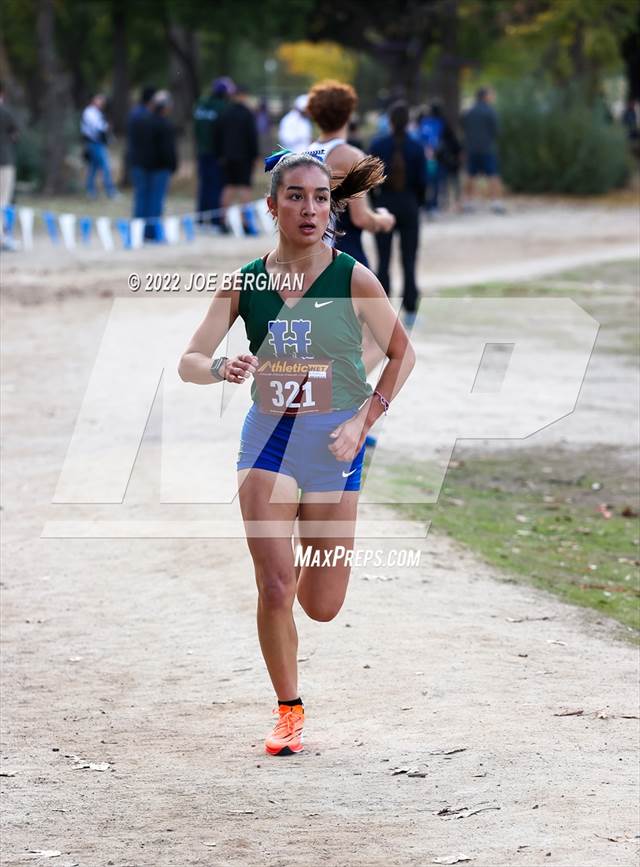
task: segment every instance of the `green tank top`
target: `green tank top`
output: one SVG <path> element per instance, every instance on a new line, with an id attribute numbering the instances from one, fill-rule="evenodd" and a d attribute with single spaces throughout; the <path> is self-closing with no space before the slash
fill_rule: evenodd
<path id="1" fill-rule="evenodd" d="M 293 306 L 284 303 L 281 292 L 265 286 L 269 276 L 262 259 L 258 258 L 241 268 L 243 275 L 253 275 L 253 290 L 247 281 L 240 291 L 239 314 L 244 321 L 251 352 L 260 359 L 286 358 L 330 358 L 332 362 L 332 410 L 358 408 L 372 393 L 372 387 L 366 380 L 366 374 L 362 358 L 362 333 L 361 324 L 354 310 L 351 295 L 351 275 L 357 260 L 345 253 L 339 253 Z M 256 383 L 254 379 L 251 391 L 253 401 L 258 400 Z M 288 299 L 292 301 L 297 297 L 293 293 Z"/>

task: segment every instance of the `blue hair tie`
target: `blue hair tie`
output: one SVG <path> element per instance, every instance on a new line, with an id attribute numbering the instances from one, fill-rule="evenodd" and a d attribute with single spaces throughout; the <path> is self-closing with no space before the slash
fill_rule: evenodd
<path id="1" fill-rule="evenodd" d="M 271 172 L 284 157 L 297 153 L 285 148 L 277 151 L 273 153 L 264 159 L 265 172 Z M 300 155 L 310 156 L 321 162 L 324 162 L 324 150 L 316 150 L 312 151 L 306 151 L 299 154 Z"/>
<path id="2" fill-rule="evenodd" d="M 293 152 L 288 149 L 282 149 L 273 153 L 269 156 L 264 159 L 265 172 L 269 172 L 273 170 L 280 160 Z"/>

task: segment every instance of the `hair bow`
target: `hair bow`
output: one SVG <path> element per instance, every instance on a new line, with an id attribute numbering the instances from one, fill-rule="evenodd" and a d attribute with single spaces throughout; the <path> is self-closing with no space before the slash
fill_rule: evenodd
<path id="1" fill-rule="evenodd" d="M 294 154 L 295 152 L 289 149 L 283 148 L 273 153 L 264 159 L 265 172 L 271 172 L 284 157 Z M 305 151 L 298 155 L 310 156 L 324 163 L 324 150 L 315 150 L 313 151 Z"/>

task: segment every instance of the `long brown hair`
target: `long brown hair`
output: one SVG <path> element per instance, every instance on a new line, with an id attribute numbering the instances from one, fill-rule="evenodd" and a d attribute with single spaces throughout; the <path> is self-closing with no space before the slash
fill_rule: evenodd
<path id="1" fill-rule="evenodd" d="M 403 151 L 406 130 L 409 120 L 409 112 L 407 104 L 403 101 L 398 101 L 391 106 L 389 113 L 389 119 L 393 132 L 393 149 L 390 164 L 390 169 L 387 187 L 393 191 L 400 192 L 406 188 L 406 165 Z"/>
<path id="2" fill-rule="evenodd" d="M 330 211 L 332 217 L 324 237 L 332 238 L 342 233 L 334 228 L 337 218 L 346 208 L 350 198 L 361 195 L 385 182 L 384 164 L 378 157 L 368 156 L 356 161 L 345 174 L 333 174 L 327 165 L 309 154 L 301 153 L 283 157 L 274 168 L 271 174 L 270 196 L 275 200 L 285 172 L 303 166 L 312 166 L 321 169 L 328 178 L 331 190 Z"/>

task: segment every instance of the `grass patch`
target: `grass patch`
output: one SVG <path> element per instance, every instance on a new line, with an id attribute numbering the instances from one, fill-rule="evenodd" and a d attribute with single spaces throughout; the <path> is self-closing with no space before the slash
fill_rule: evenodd
<path id="1" fill-rule="evenodd" d="M 635 364 L 640 353 L 640 331 L 637 326 L 640 314 L 638 299 L 639 268 L 637 260 L 629 260 L 573 269 L 547 278 L 508 282 L 490 282 L 469 286 L 443 289 L 438 291 L 438 297 L 456 298 L 465 297 L 477 298 L 554 297 L 569 297 L 600 323 L 601 327 L 596 348 L 607 353 L 622 356 L 625 360 Z"/>
<path id="2" fill-rule="evenodd" d="M 411 520 L 432 520 L 432 531 L 443 531 L 473 549 L 487 561 L 517 579 L 548 590 L 569 602 L 595 609 L 627 626 L 634 641 L 640 640 L 640 566 L 637 486 L 630 480 L 628 460 L 611 450 L 597 449 L 569 453 L 562 450 L 476 454 L 458 449 L 448 471 L 437 504 L 403 503 L 394 507 Z M 406 465 L 387 468 L 388 488 L 405 500 L 414 494 L 424 495 L 425 489 L 419 479 L 424 470 L 420 465 Z"/>

